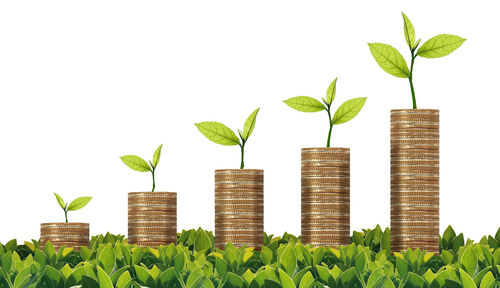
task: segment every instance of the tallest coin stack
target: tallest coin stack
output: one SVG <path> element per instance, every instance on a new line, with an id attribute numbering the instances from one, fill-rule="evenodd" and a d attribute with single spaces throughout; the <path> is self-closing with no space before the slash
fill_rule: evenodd
<path id="1" fill-rule="evenodd" d="M 430 252 L 439 253 L 439 110 L 422 109 L 391 110 L 391 250 L 394 252 L 402 250 L 419 248 Z"/>

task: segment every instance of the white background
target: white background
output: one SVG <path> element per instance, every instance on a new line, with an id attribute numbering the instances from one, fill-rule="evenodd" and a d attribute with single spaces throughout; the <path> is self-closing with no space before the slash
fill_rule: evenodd
<path id="1" fill-rule="evenodd" d="M 332 79 L 339 75 L 335 107 L 353 97 L 368 97 L 365 107 L 354 121 L 333 128 L 333 146 L 351 147 L 351 228 L 355 230 L 390 224 L 389 112 L 394 108 L 412 108 L 408 80 L 389 76 L 377 66 L 368 49 L 367 42 L 391 43 L 408 59 L 408 52 L 404 39 L 401 11 L 405 11 L 415 26 L 417 38 L 427 39 L 441 33 L 455 34 L 468 39 L 461 48 L 443 59 L 416 59 L 414 78 L 419 108 L 436 108 L 441 110 L 441 233 L 449 224 L 475 241 L 485 234 L 494 234 L 499 226 L 499 104 L 499 18 L 493 2 L 469 1 L 465 4 L 454 1 L 384 1 L 251 1 L 1 1 L 0 10 L 0 241 L 38 239 L 40 222 L 63 221 L 63 214 L 52 193 L 57 192 L 67 201 L 86 195 L 95 197 L 85 209 L 69 214 L 69 220 L 89 222 L 92 233 L 127 233 L 127 192 L 150 190 L 151 174 L 132 171 L 121 162 L 120 156 L 134 153 L 150 160 L 157 146 L 163 142 L 164 150 L 157 171 L 157 191 L 178 191 L 178 229 L 214 228 L 214 168 L 239 168 L 239 148 L 215 145 L 199 133 L 193 123 L 204 121 L 221 121 L 233 129 L 241 128 L 246 117 L 257 107 L 261 107 L 254 133 L 247 144 L 246 167 L 265 169 L 265 229 L 269 234 L 300 233 L 300 148 L 325 146 L 328 127 L 325 112 L 302 114 L 281 103 L 287 98 L 302 95 L 323 97 Z"/>

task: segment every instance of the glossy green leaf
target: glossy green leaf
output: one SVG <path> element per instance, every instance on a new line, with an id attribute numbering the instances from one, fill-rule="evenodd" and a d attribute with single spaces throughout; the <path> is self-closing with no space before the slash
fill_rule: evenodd
<path id="1" fill-rule="evenodd" d="M 31 265 L 29 265 L 20 270 L 16 276 L 14 280 L 14 288 L 24 288 L 28 282 L 31 276 L 30 272 L 31 268 Z"/>
<path id="2" fill-rule="evenodd" d="M 271 262 L 273 258 L 273 253 L 271 249 L 270 249 L 266 246 L 262 246 L 260 256 L 262 261 L 264 265 L 268 265 L 272 263 Z"/>
<path id="3" fill-rule="evenodd" d="M 494 252 L 493 253 L 493 259 L 494 265 L 500 265 L 500 248 L 496 248 Z"/>
<path id="4" fill-rule="evenodd" d="M 240 141 L 234 132 L 224 124 L 217 122 L 201 122 L 195 124 L 198 129 L 205 137 L 214 142 L 221 145 L 231 146 L 236 145 L 240 145 Z"/>
<path id="5" fill-rule="evenodd" d="M 113 288 L 113 284 L 107 273 L 99 266 L 97 266 L 97 274 L 99 286 L 101 288 Z"/>
<path id="6" fill-rule="evenodd" d="M 408 274 L 408 278 L 407 285 L 404 287 L 413 288 L 424 288 L 425 286 L 425 280 L 420 276 L 412 272 L 409 272 Z"/>
<path id="7" fill-rule="evenodd" d="M 336 85 L 338 77 L 336 78 L 335 78 L 329 86 L 326 93 L 326 101 L 328 104 L 332 104 L 333 100 L 334 101 L 336 93 Z"/>
<path id="8" fill-rule="evenodd" d="M 215 260 L 215 267 L 217 272 L 219 276 L 224 277 L 227 275 L 228 270 L 229 266 L 227 262 L 225 260 L 218 257 L 216 257 Z"/>
<path id="9" fill-rule="evenodd" d="M 404 22 L 404 33 L 406 42 L 410 48 L 411 50 L 415 45 L 415 33 L 414 28 L 409 18 L 402 12 L 402 14 Z"/>
<path id="10" fill-rule="evenodd" d="M 326 109 L 326 108 L 323 103 L 311 97 L 307 96 L 296 96 L 298 97 L 293 97 L 286 100 L 283 102 L 286 104 L 290 107 L 296 110 L 303 112 L 316 112 L 321 111 Z"/>
<path id="11" fill-rule="evenodd" d="M 348 100 L 341 105 L 337 110 L 334 115 L 332 121 L 334 125 L 342 124 L 351 120 L 360 112 L 363 107 L 365 103 L 367 98 L 365 97 L 358 97 L 360 98 L 355 98 Z"/>
<path id="12" fill-rule="evenodd" d="M 138 156 L 134 155 L 126 155 L 119 158 L 130 168 L 136 171 L 141 172 L 147 172 L 151 171 L 151 167 L 150 166 L 145 160 Z"/>
<path id="13" fill-rule="evenodd" d="M 159 164 L 160 157 L 161 155 L 161 151 L 163 144 L 161 144 L 156 150 L 154 153 L 152 162 L 152 166 L 155 167 Z"/>
<path id="14" fill-rule="evenodd" d="M 108 274 L 111 274 L 114 268 L 116 259 L 114 250 L 110 243 L 109 242 L 101 252 L 99 256 L 98 263 L 101 268 Z"/>
<path id="15" fill-rule="evenodd" d="M 408 66 L 405 60 L 401 54 L 395 48 L 390 45 L 381 43 L 368 43 L 372 55 L 375 59 L 378 64 L 383 70 L 392 75 L 396 77 L 404 78 L 408 78 L 410 74 Z"/>
<path id="16" fill-rule="evenodd" d="M 183 253 L 178 253 L 174 258 L 174 266 L 177 271 L 177 272 L 181 273 L 184 268 L 185 264 L 185 258 Z"/>
<path id="17" fill-rule="evenodd" d="M 300 282 L 299 288 L 310 288 L 314 287 L 315 283 L 313 275 L 312 276 L 311 272 L 307 272 L 302 278 Z"/>
<path id="18" fill-rule="evenodd" d="M 326 267 L 319 265 L 317 265 L 315 266 L 319 276 L 319 278 L 323 284 L 325 284 L 329 286 L 327 287 L 334 288 L 336 287 L 336 282 L 334 278 L 330 273 L 330 270 Z"/>
<path id="19" fill-rule="evenodd" d="M 447 34 L 440 34 L 430 39 L 423 43 L 421 47 L 418 50 L 416 55 L 427 58 L 436 58 L 443 57 L 451 53 L 458 48 L 467 40 L 458 36 Z"/>
<path id="20" fill-rule="evenodd" d="M 205 230 L 201 229 L 198 229 L 194 243 L 194 247 L 195 251 L 207 251 L 211 249 L 212 249 L 211 239 L 210 239 Z"/>
<path id="21" fill-rule="evenodd" d="M 227 275 L 227 283 L 228 287 L 235 288 L 243 288 L 244 286 L 244 282 L 243 278 L 231 272 L 228 272 Z"/>
<path id="22" fill-rule="evenodd" d="M 471 277 L 475 274 L 478 263 L 478 260 L 476 255 L 472 246 L 468 246 L 464 251 L 462 255 L 460 260 L 461 264 L 461 266 Z"/>
<path id="23" fill-rule="evenodd" d="M 121 274 L 121 275 L 118 279 L 115 286 L 117 288 L 130 288 L 132 285 L 133 284 L 131 276 L 129 272 L 130 271 L 125 271 L 125 272 Z M 163 287 L 169 287 L 167 286 L 160 286 Z"/>
<path id="24" fill-rule="evenodd" d="M 294 288 L 296 287 L 291 277 L 285 272 L 281 269 L 277 269 L 279 270 L 279 276 L 281 284 L 281 287 L 286 288 Z"/>
<path id="25" fill-rule="evenodd" d="M 465 271 L 462 269 L 458 270 L 460 271 L 461 283 L 462 281 L 463 288 L 476 288 L 476 286 L 473 280 L 469 274 Z"/>
<path id="26" fill-rule="evenodd" d="M 252 112 L 246 120 L 244 124 L 244 127 L 242 135 L 245 140 L 249 138 L 253 131 L 255 126 L 256 120 L 257 115 L 260 109 L 261 108 L 257 108 L 256 110 Z"/>
<path id="27" fill-rule="evenodd" d="M 155 282 L 149 271 L 147 269 L 137 265 L 134 266 L 137 277 L 140 283 L 149 287 L 156 287 Z"/>
<path id="28" fill-rule="evenodd" d="M 92 198 L 93 197 L 79 197 L 71 202 L 68 207 L 68 211 L 75 211 L 80 209 L 86 206 Z"/>
<path id="29" fill-rule="evenodd" d="M 396 257 L 396 268 L 399 275 L 404 278 L 405 277 L 408 275 L 410 265 L 409 264 L 406 260 L 401 259 L 400 257 Z"/>
<path id="30" fill-rule="evenodd" d="M 86 275 L 85 274 L 82 278 L 82 288 L 100 288 L 99 284 L 96 279 L 93 278 Z"/>
<path id="31" fill-rule="evenodd" d="M 280 256 L 279 260 L 280 266 L 280 268 L 284 270 L 288 275 L 293 276 L 294 273 L 296 268 L 297 262 L 296 256 L 293 249 L 291 245 L 287 245 L 283 252 Z"/>
<path id="32" fill-rule="evenodd" d="M 61 196 L 54 192 L 54 194 L 60 207 L 63 209 L 66 209 L 66 205 L 64 201 Z"/>
<path id="33" fill-rule="evenodd" d="M 486 273 L 484 277 L 483 277 L 481 282 L 479 288 L 489 288 L 494 287 L 495 283 L 495 278 L 490 270 L 488 273 Z"/>
<path id="34" fill-rule="evenodd" d="M 131 266 L 139 264 L 142 259 L 144 254 L 144 250 L 140 247 L 138 247 L 133 251 L 131 259 Z"/>

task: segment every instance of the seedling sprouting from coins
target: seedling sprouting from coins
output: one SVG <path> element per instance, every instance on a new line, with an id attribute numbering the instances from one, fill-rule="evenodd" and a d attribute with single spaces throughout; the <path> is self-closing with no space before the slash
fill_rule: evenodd
<path id="1" fill-rule="evenodd" d="M 323 103 L 314 98 L 307 96 L 299 96 L 290 98 L 284 101 L 287 105 L 296 110 L 303 112 L 317 112 L 325 110 L 328 114 L 329 125 L 329 129 L 326 147 L 330 147 L 331 137 L 333 125 L 342 124 L 351 120 L 358 114 L 364 105 L 367 98 L 365 97 L 355 98 L 348 100 L 341 105 L 339 107 L 333 115 L 331 115 L 331 106 L 336 94 L 336 88 L 337 78 L 335 78 L 327 89 L 326 98 L 322 98 Z"/>
<path id="2" fill-rule="evenodd" d="M 413 104 L 413 109 L 417 109 L 413 79 L 413 70 L 416 57 L 419 56 L 426 58 L 439 58 L 448 55 L 461 46 L 466 39 L 454 35 L 446 34 L 440 34 L 431 38 L 425 42 L 418 49 L 421 39 L 416 41 L 414 28 L 408 17 L 402 12 L 404 23 L 404 31 L 405 39 L 411 53 L 411 64 L 409 69 L 405 60 L 398 50 L 391 45 L 379 43 L 368 43 L 371 53 L 380 67 L 388 73 L 396 77 L 405 78 L 409 79 L 410 86 Z"/>
<path id="3" fill-rule="evenodd" d="M 81 197 L 77 198 L 70 203 L 65 203 L 62 197 L 56 193 L 54 193 L 55 196 L 59 205 L 63 210 L 65 215 L 65 219 L 66 223 L 68 223 L 68 219 L 67 215 L 68 211 L 75 211 L 81 209 L 87 205 L 92 198 L 93 197 Z"/>
<path id="4" fill-rule="evenodd" d="M 249 117 L 245 120 L 243 131 L 238 129 L 239 139 L 236 135 L 232 130 L 225 125 L 221 123 L 217 122 L 201 122 L 195 124 L 199 131 L 204 135 L 210 140 L 216 143 L 221 145 L 232 146 L 239 145 L 241 152 L 241 158 L 240 169 L 244 169 L 244 151 L 245 145 L 248 139 L 252 133 L 254 129 L 257 115 L 260 109 L 258 108 L 251 113 Z"/>
<path id="5" fill-rule="evenodd" d="M 152 193 L 155 189 L 155 171 L 159 162 L 161 154 L 162 144 L 156 149 L 153 155 L 153 160 L 148 162 L 150 164 L 140 157 L 135 155 L 126 155 L 119 158 L 130 168 L 136 171 L 141 172 L 151 172 L 152 174 L 153 185 L 152 186 Z"/>

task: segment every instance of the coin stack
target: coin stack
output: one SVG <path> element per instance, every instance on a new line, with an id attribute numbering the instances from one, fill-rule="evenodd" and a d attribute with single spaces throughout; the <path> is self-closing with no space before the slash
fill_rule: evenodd
<path id="1" fill-rule="evenodd" d="M 173 192 L 132 192 L 128 194 L 128 242 L 140 246 L 156 247 L 162 245 L 166 245 L 177 242 L 177 193 Z"/>
<path id="2" fill-rule="evenodd" d="M 301 152 L 301 226 L 302 242 L 305 244 L 311 244 L 315 246 L 331 246 L 348 245 L 350 241 L 350 148 L 303 148 Z"/>
<path id="3" fill-rule="evenodd" d="M 263 186 L 264 188 L 263 170 L 245 169 L 225 169 L 225 170 L 215 170 L 215 247 L 220 249 L 224 248 L 227 242 L 231 242 L 234 246 L 239 247 L 246 245 L 250 247 L 255 247 L 258 251 L 263 244 L 264 232 L 264 209 Z"/>
<path id="4" fill-rule="evenodd" d="M 89 223 L 80 223 L 72 222 L 70 223 L 41 223 L 41 234 L 40 241 L 42 248 L 49 240 L 53 247 L 57 250 L 64 245 L 67 247 L 71 247 L 79 251 L 81 246 L 89 246 Z"/>
<path id="5" fill-rule="evenodd" d="M 430 252 L 439 253 L 439 110 L 421 109 L 391 110 L 391 250 L 395 252 L 402 250 L 419 248 Z"/>

